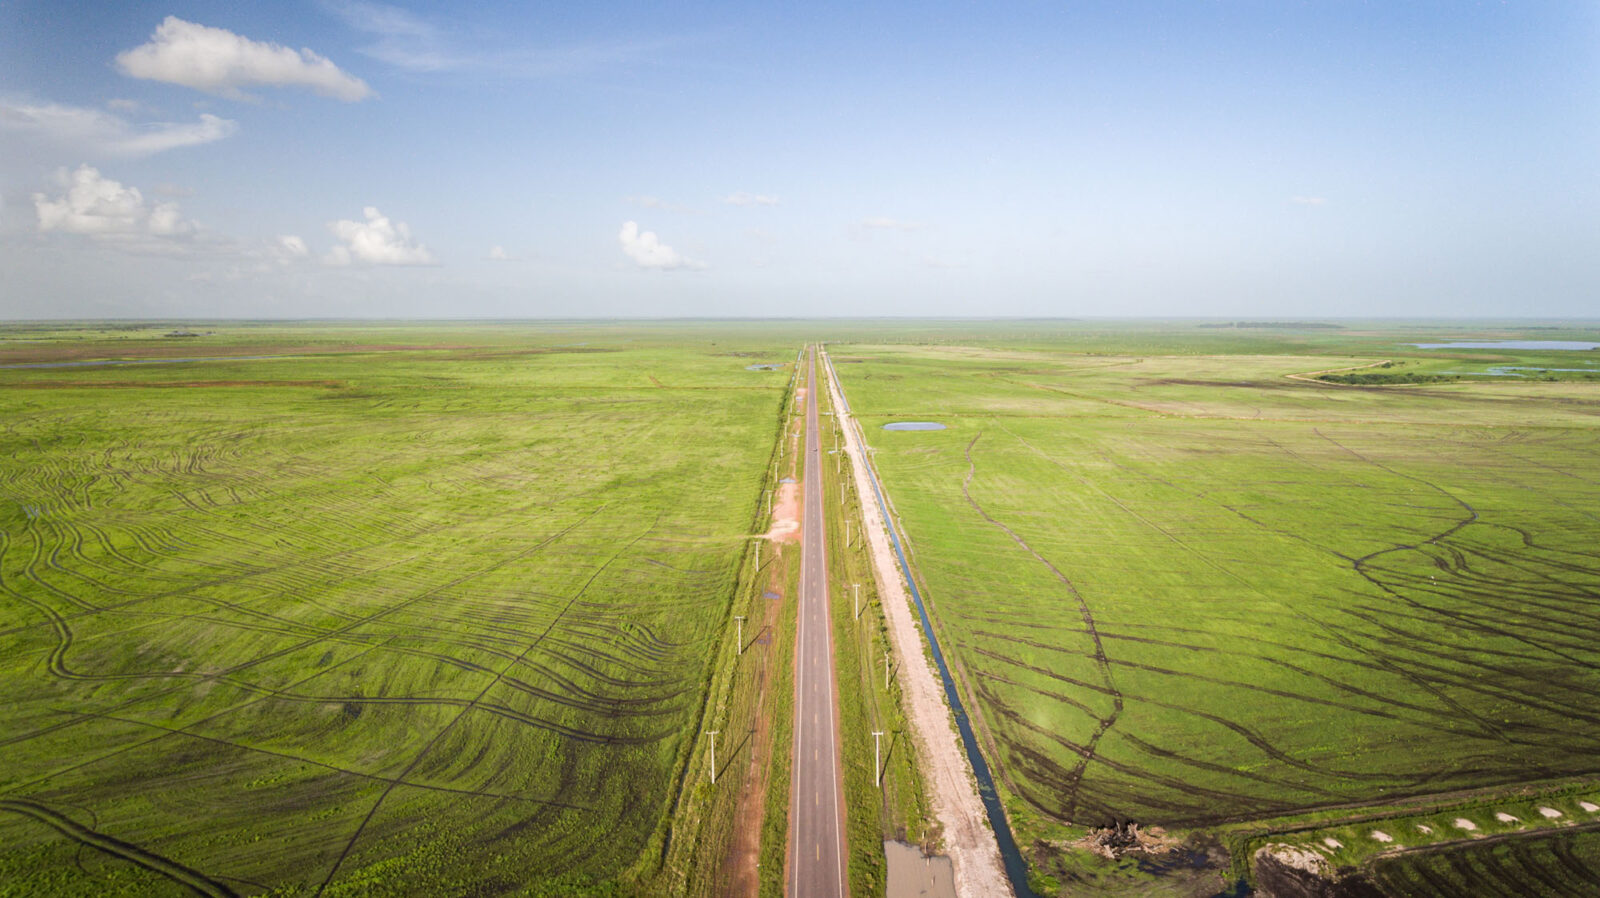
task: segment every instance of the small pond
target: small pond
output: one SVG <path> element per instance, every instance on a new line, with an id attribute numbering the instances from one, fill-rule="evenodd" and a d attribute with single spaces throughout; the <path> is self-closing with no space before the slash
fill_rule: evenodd
<path id="1" fill-rule="evenodd" d="M 745 370 L 758 371 L 770 371 L 780 369 L 786 365 L 783 363 L 771 363 L 769 364 L 753 364 L 745 366 Z"/>
<path id="2" fill-rule="evenodd" d="M 1417 348 L 1428 349 L 1452 348 L 1461 349 L 1553 350 L 1568 351 L 1586 351 L 1600 348 L 1600 343 L 1583 341 L 1508 340 L 1500 341 L 1460 341 L 1440 343 L 1413 343 Z"/>
<path id="3" fill-rule="evenodd" d="M 946 425 L 935 422 L 894 422 L 883 425 L 883 429 L 891 431 L 929 431 L 946 430 Z"/>

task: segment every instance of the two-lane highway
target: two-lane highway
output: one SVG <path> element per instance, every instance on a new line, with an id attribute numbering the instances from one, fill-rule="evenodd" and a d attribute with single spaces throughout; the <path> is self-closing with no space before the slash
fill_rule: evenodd
<path id="1" fill-rule="evenodd" d="M 847 893 L 845 870 L 844 809 L 826 554 L 815 349 L 809 352 L 803 480 L 802 551 L 795 661 L 795 717 L 791 783 L 790 840 L 788 854 L 788 895 L 792 898 L 843 898 Z"/>

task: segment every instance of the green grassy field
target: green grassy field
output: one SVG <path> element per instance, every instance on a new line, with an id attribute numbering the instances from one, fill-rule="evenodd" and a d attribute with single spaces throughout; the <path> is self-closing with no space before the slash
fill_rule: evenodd
<path id="1" fill-rule="evenodd" d="M 747 371 L 747 364 L 791 361 L 794 345 L 737 329 L 602 326 L 500 327 L 219 326 L 216 336 L 176 339 L 110 325 L 94 329 L 12 328 L 0 336 L 0 365 L 120 357 L 270 356 L 254 360 L 0 370 L 0 756 L 0 892 L 29 895 L 202 893 L 451 894 L 644 892 L 687 875 L 665 868 L 672 816 L 695 804 L 700 735 L 718 656 L 731 648 L 730 605 L 751 573 L 746 535 L 756 529 L 790 371 Z"/>
<path id="2" fill-rule="evenodd" d="M 1043 885 L 1072 878 L 1051 858 L 1076 825 L 1131 820 L 1189 830 L 1248 825 L 1260 832 L 1315 811 L 1538 781 L 1556 784 L 1597 772 L 1591 747 L 1600 731 L 1590 698 L 1600 681 L 1600 473 L 1600 389 L 1587 380 L 1492 376 L 1407 386 L 1343 386 L 1287 377 L 1384 362 L 1424 372 L 1569 358 L 1585 364 L 1593 352 L 1450 351 L 1447 359 L 1407 343 L 1485 335 L 1470 328 L 1406 327 L 1244 331 L 1176 325 L 1117 328 L 1079 323 L 1012 337 L 975 329 L 964 341 L 835 344 L 831 350 L 850 401 L 865 427 L 995 767 L 1021 844 L 1033 847 Z M 1499 331 L 1493 339 L 1594 339 L 1593 331 Z M 878 426 L 897 419 L 944 422 L 943 432 L 885 432 Z"/>

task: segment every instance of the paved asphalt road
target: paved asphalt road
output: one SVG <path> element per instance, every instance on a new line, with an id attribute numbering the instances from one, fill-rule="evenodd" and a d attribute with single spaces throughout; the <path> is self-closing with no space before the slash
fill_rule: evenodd
<path id="1" fill-rule="evenodd" d="M 801 571 L 795 663 L 795 712 L 787 891 L 790 898 L 843 898 L 847 893 L 844 858 L 844 811 L 830 619 L 819 440 L 815 349 L 809 355 L 803 484 L 804 492 Z"/>

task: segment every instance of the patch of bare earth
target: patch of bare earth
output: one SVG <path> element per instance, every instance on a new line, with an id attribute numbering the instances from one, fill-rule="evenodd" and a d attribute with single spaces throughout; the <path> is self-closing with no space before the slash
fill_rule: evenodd
<path id="1" fill-rule="evenodd" d="M 755 729 L 751 735 L 750 758 L 735 811 L 734 831 L 724 863 L 721 894 L 727 898 L 743 898 L 759 895 L 759 862 L 767 793 L 770 752 L 770 716 L 767 712 L 768 686 L 771 674 L 771 658 L 768 648 L 779 623 L 782 602 L 762 601 L 762 618 L 751 637 L 752 649 L 760 650 L 757 666 Z M 798 483 L 781 483 L 766 539 L 775 544 L 796 543 L 801 539 L 801 495 Z M 776 593 L 783 588 L 786 566 L 778 562 L 777 546 L 765 556 L 766 593 Z M 792 477 L 798 453 L 786 451 L 783 465 Z"/>
<path id="2" fill-rule="evenodd" d="M 1110 827 L 1095 829 L 1071 846 L 1090 851 L 1102 857 L 1114 860 L 1131 853 L 1139 853 L 1151 855 L 1165 855 L 1175 850 L 1182 844 L 1179 840 L 1170 836 L 1160 827 L 1141 828 L 1137 823 L 1121 823 Z"/>
<path id="3" fill-rule="evenodd" d="M 768 686 L 770 675 L 771 658 L 767 648 L 771 643 L 770 635 L 777 629 L 781 602 L 764 601 L 762 618 L 751 637 L 752 649 L 761 652 L 757 660 L 755 728 L 751 736 L 749 760 L 735 813 L 734 832 L 724 864 L 724 895 L 728 898 L 745 898 L 758 895 L 761 836 L 765 814 L 770 753 L 770 716 L 767 712 Z M 771 566 L 766 589 L 773 592 L 782 588 L 782 565 Z"/>
<path id="4" fill-rule="evenodd" d="M 943 688 L 923 649 L 922 635 L 865 468 L 865 455 L 853 419 L 842 411 L 846 406 L 830 370 L 823 366 L 834 408 L 844 426 L 846 452 L 851 461 L 858 493 L 863 499 L 863 530 L 867 535 L 874 573 L 897 662 L 905 707 L 935 818 L 941 828 L 945 849 L 953 863 L 957 894 L 963 898 L 996 898 L 1013 894 L 1003 869 L 998 847 L 987 820 L 969 764 L 961 748 Z"/>
<path id="5" fill-rule="evenodd" d="M 800 520 L 801 508 L 799 484 L 795 483 L 780 484 L 767 539 L 775 543 L 798 542 L 800 538 Z"/>

